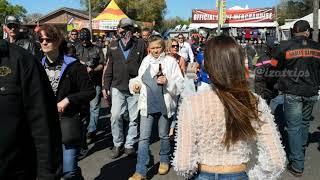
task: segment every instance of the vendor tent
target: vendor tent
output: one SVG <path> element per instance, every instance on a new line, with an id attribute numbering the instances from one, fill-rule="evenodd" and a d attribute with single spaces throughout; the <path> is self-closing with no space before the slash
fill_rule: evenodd
<path id="1" fill-rule="evenodd" d="M 121 10 L 114 0 L 111 0 L 107 7 L 95 18 L 93 20 L 93 29 L 106 30 L 116 30 L 117 26 L 119 22 L 122 18 L 128 18 L 126 14 Z"/>
<path id="2" fill-rule="evenodd" d="M 308 21 L 311 27 L 313 27 L 313 13 L 310 14 L 294 21 L 286 23 L 283 25 L 279 27 L 283 30 L 287 30 L 291 28 L 293 28 L 293 26 L 296 22 L 300 20 L 304 20 Z M 319 14 L 318 19 L 320 19 L 320 10 L 317 11 L 319 11 L 318 14 Z"/>
<path id="3" fill-rule="evenodd" d="M 258 8 L 256 9 L 242 9 L 236 10 L 230 9 L 226 11 L 226 20 L 222 27 L 225 28 L 243 28 L 248 27 L 252 28 L 257 27 L 255 28 L 270 27 L 277 27 L 278 23 L 275 20 L 275 10 L 272 8 Z M 210 29 L 218 27 L 218 10 L 205 10 L 193 9 L 192 12 L 192 22 L 190 25 L 190 29 L 197 29 L 202 27 L 205 28 L 210 28 Z"/>

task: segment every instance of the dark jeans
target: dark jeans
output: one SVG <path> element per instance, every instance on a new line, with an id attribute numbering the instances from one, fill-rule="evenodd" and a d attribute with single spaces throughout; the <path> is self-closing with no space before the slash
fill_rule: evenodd
<path id="1" fill-rule="evenodd" d="M 196 180 L 248 180 L 248 177 L 246 173 L 247 172 L 233 173 L 219 174 L 215 173 L 199 172 L 199 174 L 193 179 Z"/>
<path id="2" fill-rule="evenodd" d="M 289 154 L 288 155 L 289 161 L 295 170 L 303 172 L 304 168 L 305 152 L 306 145 L 307 145 L 310 122 L 312 115 L 313 106 L 317 100 L 318 96 L 306 97 L 293 95 L 289 94 L 284 94 L 284 116 L 286 123 L 287 130 L 288 136 Z"/>
<path id="3" fill-rule="evenodd" d="M 79 146 L 77 145 L 63 145 L 63 176 L 65 180 L 80 180 L 82 179 L 82 175 L 80 167 L 78 165 L 78 160 L 77 155 L 78 157 Z"/>
<path id="4" fill-rule="evenodd" d="M 101 105 L 101 86 L 95 86 L 96 94 L 96 96 L 90 102 L 90 119 L 89 124 L 87 128 L 88 132 L 91 133 L 96 131 L 97 129 L 97 125 L 99 118 L 99 113 Z"/>

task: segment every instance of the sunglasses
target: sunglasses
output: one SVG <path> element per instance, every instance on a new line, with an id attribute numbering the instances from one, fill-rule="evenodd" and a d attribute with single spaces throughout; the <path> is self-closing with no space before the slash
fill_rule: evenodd
<path id="1" fill-rule="evenodd" d="M 170 47 L 175 48 L 179 48 L 179 45 L 173 45 Z"/>
<path id="2" fill-rule="evenodd" d="M 52 43 L 53 41 L 53 39 L 49 38 L 39 38 L 39 42 L 42 43 L 45 41 L 48 43 Z"/>
<path id="3" fill-rule="evenodd" d="M 10 29 L 14 28 L 15 29 L 19 28 L 19 25 L 17 24 L 9 24 L 6 26 Z"/>
<path id="4" fill-rule="evenodd" d="M 178 39 L 185 39 L 182 37 L 178 37 Z"/>
<path id="5" fill-rule="evenodd" d="M 77 36 L 79 34 L 70 34 L 73 35 Z"/>

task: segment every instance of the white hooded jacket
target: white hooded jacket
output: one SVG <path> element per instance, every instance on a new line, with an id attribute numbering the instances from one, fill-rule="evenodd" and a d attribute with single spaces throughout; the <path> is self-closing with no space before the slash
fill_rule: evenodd
<path id="1" fill-rule="evenodd" d="M 148 116 L 147 105 L 147 88 L 145 84 L 141 81 L 142 76 L 148 68 L 151 65 L 150 72 L 151 76 L 153 77 L 157 74 L 159 67 L 160 62 L 161 64 L 163 73 L 167 80 L 167 84 L 163 86 L 163 91 L 164 99 L 167 111 L 168 118 L 175 114 L 177 106 L 177 102 L 178 96 L 182 91 L 184 87 L 184 79 L 178 64 L 174 58 L 169 56 L 167 56 L 163 53 L 156 59 L 150 54 L 144 58 L 141 64 L 138 72 L 138 76 L 134 78 L 129 80 L 129 89 L 132 94 L 136 94 L 133 90 L 133 86 L 137 83 L 140 87 L 140 93 L 138 103 L 138 108 L 142 116 Z"/>

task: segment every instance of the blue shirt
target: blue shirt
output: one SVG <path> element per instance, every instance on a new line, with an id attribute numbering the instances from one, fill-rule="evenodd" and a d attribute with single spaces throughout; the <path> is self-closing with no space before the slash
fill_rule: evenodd
<path id="1" fill-rule="evenodd" d="M 211 82 L 207 73 L 204 68 L 204 64 L 203 63 L 204 59 L 204 55 L 203 51 L 201 52 L 199 52 L 196 58 L 198 63 L 200 64 L 200 71 L 197 73 L 198 81 L 204 82 L 210 84 Z"/>

